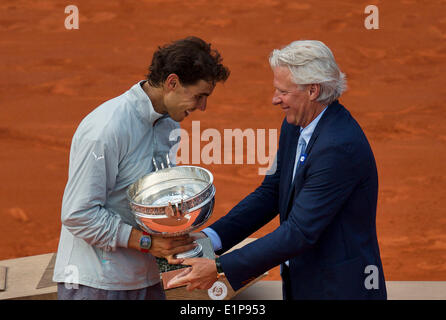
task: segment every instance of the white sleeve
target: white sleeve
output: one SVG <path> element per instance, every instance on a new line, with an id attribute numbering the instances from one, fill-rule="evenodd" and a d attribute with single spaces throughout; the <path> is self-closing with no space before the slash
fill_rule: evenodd
<path id="1" fill-rule="evenodd" d="M 128 238 L 132 227 L 123 223 L 120 215 L 112 212 L 104 207 L 107 199 L 107 195 L 115 186 L 118 169 L 118 152 L 101 141 L 92 141 L 83 139 L 76 143 L 70 156 L 70 162 L 69 175 L 62 202 L 62 224 L 75 236 L 82 239 L 91 245 L 99 247 L 109 251 L 114 251 L 117 246 L 127 246 Z"/>
<path id="2" fill-rule="evenodd" d="M 222 245 L 221 240 L 219 236 L 213 229 L 208 227 L 208 228 L 203 229 L 202 232 L 204 232 L 210 239 L 213 246 L 214 251 L 220 250 L 222 247 Z"/>

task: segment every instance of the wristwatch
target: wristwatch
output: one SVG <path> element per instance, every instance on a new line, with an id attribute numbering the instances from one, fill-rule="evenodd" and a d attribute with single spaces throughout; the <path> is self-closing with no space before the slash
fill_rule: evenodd
<path id="1" fill-rule="evenodd" d="M 218 256 L 215 260 L 217 271 L 218 275 L 219 274 L 225 273 L 224 272 L 221 265 L 220 259 Z"/>
<path id="2" fill-rule="evenodd" d="M 152 240 L 150 236 L 147 232 L 143 231 L 143 235 L 140 239 L 140 251 L 146 253 L 148 253 L 152 243 Z"/>

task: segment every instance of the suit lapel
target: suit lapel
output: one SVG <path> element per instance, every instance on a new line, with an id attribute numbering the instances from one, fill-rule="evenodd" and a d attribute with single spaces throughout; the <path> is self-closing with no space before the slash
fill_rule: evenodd
<path id="1" fill-rule="evenodd" d="M 300 127 L 294 126 L 293 125 L 290 141 L 289 147 L 286 154 L 286 161 L 283 161 L 286 165 L 283 175 L 285 177 L 284 181 L 283 190 L 286 190 L 284 198 L 283 196 L 282 204 L 281 208 L 286 209 L 286 205 L 288 201 L 291 191 L 289 187 L 291 183 L 292 175 L 294 167 L 295 155 L 296 155 L 297 145 L 300 134 Z M 286 210 L 280 210 L 281 218 L 284 218 L 286 214 Z"/>

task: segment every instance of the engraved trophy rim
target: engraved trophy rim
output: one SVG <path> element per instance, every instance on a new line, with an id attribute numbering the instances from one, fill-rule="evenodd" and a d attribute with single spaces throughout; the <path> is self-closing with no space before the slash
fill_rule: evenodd
<path id="1" fill-rule="evenodd" d="M 145 190 L 135 190 L 136 194 L 132 194 L 133 189 L 141 182 L 157 175 L 161 172 L 162 173 L 166 173 L 170 171 L 182 170 L 187 169 L 194 169 L 202 171 L 206 173 L 209 177 L 209 181 L 207 181 L 207 186 L 203 190 L 196 194 L 185 199 L 176 201 L 171 201 L 171 207 L 173 211 L 180 209 L 184 212 L 184 211 L 193 209 L 197 206 L 192 205 L 195 199 L 202 197 L 208 193 L 210 189 L 212 189 L 214 179 L 212 173 L 208 170 L 204 168 L 197 166 L 192 166 L 189 165 L 185 166 L 179 166 L 171 167 L 160 170 L 155 171 L 150 173 L 143 176 L 133 183 L 127 188 L 126 195 L 129 202 L 133 211 L 134 209 L 141 210 L 141 214 L 152 214 L 156 215 L 161 214 L 165 214 L 166 207 L 169 205 L 154 205 L 141 203 L 134 200 L 135 197 Z M 182 208 L 177 207 L 181 203 Z"/>
<path id="2" fill-rule="evenodd" d="M 129 186 L 126 193 L 130 208 L 137 224 L 143 230 L 153 235 L 160 235 L 164 237 L 173 237 L 186 234 L 198 228 L 208 220 L 212 213 L 214 207 L 216 187 L 213 185 L 214 177 L 210 171 L 200 166 L 177 166 L 165 168 L 150 173 L 143 176 Z M 157 204 L 152 204 L 161 198 L 166 201 L 163 205 Z M 185 187 L 189 193 L 184 194 Z M 149 198 L 149 203 L 144 202 Z"/>

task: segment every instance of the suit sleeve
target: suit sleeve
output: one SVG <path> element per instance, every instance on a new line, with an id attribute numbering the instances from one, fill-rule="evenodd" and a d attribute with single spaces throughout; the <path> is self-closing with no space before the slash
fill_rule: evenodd
<path id="1" fill-rule="evenodd" d="M 352 160 L 351 154 L 346 152 L 341 148 L 329 148 L 320 153 L 315 155 L 314 160 L 307 172 L 302 189 L 294 196 L 292 208 L 287 219 L 273 232 L 249 244 L 243 248 L 221 256 L 222 267 L 233 289 L 237 290 L 247 283 L 268 270 L 298 255 L 315 244 L 326 227 L 339 211 L 352 192 L 359 181 L 358 167 Z"/>

